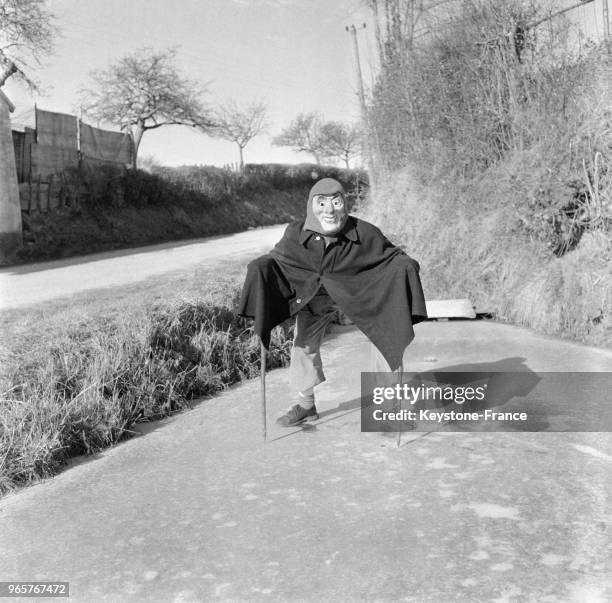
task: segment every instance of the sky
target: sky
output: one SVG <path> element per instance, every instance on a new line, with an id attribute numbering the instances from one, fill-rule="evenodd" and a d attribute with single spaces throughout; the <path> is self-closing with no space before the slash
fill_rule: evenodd
<path id="1" fill-rule="evenodd" d="M 2 89 L 17 106 L 12 120 L 17 125 L 33 125 L 33 105 L 52 111 L 79 114 L 79 91 L 91 84 L 89 72 L 106 68 L 120 57 L 147 46 L 156 50 L 176 47 L 178 68 L 183 75 L 208 85 L 209 95 L 202 100 L 217 107 L 228 98 L 244 105 L 256 100 L 267 103 L 270 126 L 268 133 L 252 140 L 245 149 L 245 161 L 254 163 L 277 162 L 296 163 L 314 160 L 310 155 L 271 145 L 271 140 L 301 112 L 319 111 L 325 119 L 350 122 L 360 119 L 352 36 L 345 30 L 346 25 L 367 23 L 366 29 L 359 29 L 360 57 L 366 91 L 372 86 L 376 71 L 376 55 L 372 20 L 363 0 L 49 0 L 48 5 L 55 15 L 58 32 L 54 53 L 32 72 L 40 84 L 40 92 L 34 95 L 12 78 Z M 195 164 L 224 166 L 238 162 L 238 149 L 233 143 L 211 138 L 186 127 L 168 126 L 144 133 L 138 157 L 169 166 Z M 596 0 L 571 12 L 572 17 L 583 23 L 600 40 L 603 34 L 602 0 Z"/>
<path id="2" fill-rule="evenodd" d="M 271 145 L 271 140 L 301 112 L 319 111 L 325 119 L 351 122 L 359 119 L 357 80 L 351 35 L 344 28 L 352 23 L 358 26 L 370 19 L 369 11 L 360 0 L 51 0 L 47 3 L 55 16 L 59 32 L 54 51 L 32 74 L 40 83 L 40 93 L 33 94 L 12 79 L 2 88 L 17 107 L 12 120 L 15 125 L 33 125 L 33 106 L 52 111 L 77 114 L 79 110 L 79 91 L 91 84 L 90 71 L 106 68 L 119 58 L 144 47 L 156 49 L 176 48 L 178 68 L 183 75 L 207 85 L 209 93 L 203 100 L 213 107 L 228 99 L 244 104 L 257 100 L 267 103 L 270 126 L 268 134 L 253 139 L 245 149 L 245 161 L 257 163 L 272 162 L 298 163 L 312 160 L 310 155 Z M 150 158 L 164 165 L 204 164 L 221 166 L 238 162 L 238 150 L 234 143 L 210 138 L 187 127 L 169 126 L 144 133 L 139 153 L 139 158 Z M 360 54 L 366 86 L 371 82 L 375 68 L 373 33 L 371 28 L 360 31 Z"/>

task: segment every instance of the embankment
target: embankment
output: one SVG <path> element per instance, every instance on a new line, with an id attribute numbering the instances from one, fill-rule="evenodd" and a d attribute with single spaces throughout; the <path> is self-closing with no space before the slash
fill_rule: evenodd
<path id="1" fill-rule="evenodd" d="M 382 10 L 378 17 L 385 48 L 394 49 L 381 57 L 381 68 L 372 97 L 372 146 L 377 149 L 378 167 L 376 193 L 368 212 L 386 231 L 390 230 L 420 262 L 427 297 L 470 297 L 479 308 L 493 312 L 498 319 L 529 327 L 543 333 L 575 339 L 594 345 L 612 346 L 612 110 L 612 59 L 607 44 L 586 43 L 577 24 L 560 16 L 553 21 L 541 4 L 501 0 L 449 4 L 444 27 L 432 27 L 436 34 L 413 40 L 406 36 L 413 28 L 386 27 Z M 531 28 L 521 44 L 502 42 L 520 22 L 547 23 L 547 27 Z M 425 8 L 406 18 L 439 19 L 440 14 Z"/>
<path id="2" fill-rule="evenodd" d="M 419 261 L 424 289 L 427 299 L 469 297 L 479 310 L 492 313 L 498 320 L 532 328 L 539 332 L 593 345 L 612 347 L 612 237 L 603 229 L 586 230 L 572 250 L 559 257 L 549 251 L 549 247 L 536 239 L 525 236 L 523 225 L 511 201 L 512 191 L 502 189 L 495 174 L 459 193 L 465 196 L 464 203 L 449 203 L 449 191 L 418 183 L 409 170 L 397 174 L 386 186 L 378 190 L 376 197 L 363 213 L 363 217 L 379 225 L 396 242 L 404 245 L 407 253 Z M 495 196 L 508 202 L 487 204 L 481 201 Z"/>
<path id="3" fill-rule="evenodd" d="M 18 263 L 60 258 L 107 250 L 132 247 L 241 231 L 254 227 L 288 222 L 305 216 L 305 200 L 314 180 L 327 176 L 338 178 L 346 186 L 351 202 L 360 198 L 368 184 L 364 172 L 309 165 L 291 166 L 268 164 L 249 166 L 243 174 L 211 167 L 193 166 L 178 168 L 157 168 L 152 173 L 105 167 L 95 171 L 81 171 L 66 175 L 54 191 L 57 198 L 51 209 L 39 202 L 26 204 L 32 210 L 23 212 L 24 246 L 17 258 Z"/>

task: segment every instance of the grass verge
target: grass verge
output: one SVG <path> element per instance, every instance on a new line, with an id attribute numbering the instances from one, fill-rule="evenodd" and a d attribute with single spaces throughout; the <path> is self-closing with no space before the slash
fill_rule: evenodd
<path id="1" fill-rule="evenodd" d="M 575 248 L 560 257 L 554 256 L 540 240 L 526 235 L 511 202 L 486 204 L 477 200 L 494 198 L 494 192 L 502 198 L 512 199 L 510 190 L 505 198 L 499 190 L 499 181 L 492 178 L 478 184 L 483 190 L 472 187 L 456 193 L 457 199 L 449 198 L 448 192 L 434 186 L 419 186 L 408 170 L 398 174 L 393 184 L 377 192 L 377 198 L 363 210 L 364 217 L 379 225 L 395 242 L 404 244 L 407 252 L 420 262 L 423 285 L 427 299 L 469 298 L 479 310 L 493 313 L 498 320 L 528 327 L 542 333 L 579 341 L 590 345 L 612 347 L 612 240 L 606 230 L 595 230 L 584 233 Z"/>
<path id="2" fill-rule="evenodd" d="M 240 380 L 259 374 L 260 350 L 258 341 L 244 321 L 232 313 L 244 277 L 245 261 L 241 260 L 211 267 L 201 267 L 169 276 L 157 277 L 125 288 L 96 291 L 23 309 L 2 312 L 0 316 L 0 328 L 3 334 L 1 353 L 0 397 L 0 494 L 56 473 L 71 456 L 98 451 L 129 436 L 134 423 L 159 418 L 188 407 L 193 399 L 211 395 Z M 290 328 L 283 325 L 274 331 L 268 361 L 270 369 L 287 363 L 291 342 Z"/>

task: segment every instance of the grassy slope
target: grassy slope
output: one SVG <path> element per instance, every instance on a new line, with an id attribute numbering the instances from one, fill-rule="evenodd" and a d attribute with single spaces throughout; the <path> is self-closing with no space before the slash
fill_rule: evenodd
<path id="1" fill-rule="evenodd" d="M 170 199 L 166 204 L 140 207 L 126 205 L 89 207 L 85 204 L 78 212 L 67 208 L 52 213 L 24 215 L 24 233 L 25 245 L 18 258 L 19 262 L 35 261 L 83 254 L 112 249 L 133 247 L 170 241 L 243 231 L 250 227 L 290 222 L 303 214 L 303 201 L 307 192 L 298 187 L 292 191 L 282 191 L 274 189 L 242 195 L 225 202 L 209 203 L 183 201 L 176 203 Z"/>
<path id="2" fill-rule="evenodd" d="M 379 190 L 376 199 L 364 209 L 364 217 L 376 223 L 396 241 L 405 244 L 407 252 L 421 263 L 423 283 L 427 299 L 469 297 L 479 309 L 494 312 L 498 319 L 533 328 L 540 332 L 578 340 L 588 344 L 612 347 L 612 241 L 605 231 L 587 232 L 575 249 L 558 258 L 527 237 L 518 225 L 511 204 L 492 203 L 488 208 L 467 200 L 478 192 L 473 189 L 463 192 L 463 203 L 449 203 L 442 193 L 434 187 L 418 187 L 406 170 L 397 176 L 392 183 Z M 499 194 L 497 183 L 491 179 L 489 186 Z"/>
<path id="3" fill-rule="evenodd" d="M 445 32 L 438 49 L 453 65 L 448 72 L 439 71 L 437 55 L 420 62 L 408 63 L 412 77 L 429 84 L 422 89 L 431 105 L 431 118 L 440 119 L 439 130 L 419 121 L 401 120 L 401 111 L 410 116 L 410 106 L 400 94 L 388 115 L 386 91 L 377 105 L 381 137 L 403 129 L 407 141 L 413 126 L 417 142 L 406 151 L 403 171 L 377 180 L 384 183 L 366 209 L 367 215 L 402 243 L 421 264 L 426 295 L 430 298 L 469 297 L 479 309 L 494 312 L 499 319 L 534 328 L 540 332 L 578 340 L 593 345 L 612 346 L 612 64 L 604 47 L 594 48 L 576 56 L 562 28 L 528 60 L 517 64 L 514 53 L 494 55 L 479 51 L 470 41 L 478 21 L 457 21 L 456 27 Z M 477 3 L 493 32 L 499 24 L 498 17 L 512 8 L 505 2 Z M 387 85 L 392 90 L 396 76 L 391 65 Z M 396 148 L 391 145 L 388 155 L 395 160 Z M 499 78 L 500 73 L 509 76 L 505 85 Z"/>

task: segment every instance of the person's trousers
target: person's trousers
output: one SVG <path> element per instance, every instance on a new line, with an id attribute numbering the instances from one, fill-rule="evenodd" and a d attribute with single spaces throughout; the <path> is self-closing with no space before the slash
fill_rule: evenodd
<path id="1" fill-rule="evenodd" d="M 313 387 L 325 381 L 325 376 L 320 353 L 320 348 L 327 328 L 336 316 L 339 308 L 327 293 L 318 293 L 302 310 L 297 313 L 294 339 L 291 354 L 289 373 L 291 391 L 295 392 L 310 393 Z M 382 355 L 375 346 L 371 343 L 370 370 L 374 372 L 390 372 L 389 366 Z"/>
<path id="2" fill-rule="evenodd" d="M 294 340 L 291 352 L 290 367 L 289 371 L 291 388 L 294 392 L 306 392 L 325 380 L 320 351 L 320 347 L 327 328 L 336 315 L 338 307 L 327 293 L 318 293 L 302 310 L 297 313 Z"/>

